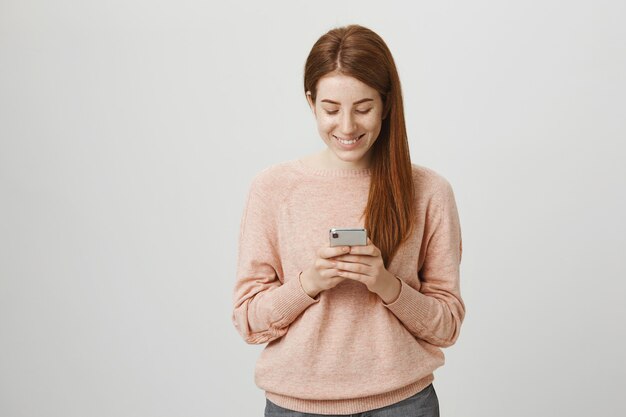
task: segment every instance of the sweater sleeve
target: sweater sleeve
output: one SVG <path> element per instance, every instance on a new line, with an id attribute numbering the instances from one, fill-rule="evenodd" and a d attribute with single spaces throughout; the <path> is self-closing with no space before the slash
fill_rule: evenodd
<path id="1" fill-rule="evenodd" d="M 448 347 L 455 343 L 459 335 L 461 324 L 465 315 L 465 306 L 460 293 L 460 265 L 462 254 L 462 243 L 460 223 L 453 191 L 449 183 L 444 180 L 443 186 L 434 198 L 434 213 L 426 226 L 432 230 L 427 241 L 424 261 L 419 273 L 420 289 L 413 288 L 400 277 L 401 289 L 398 298 L 390 304 L 385 304 L 414 336 L 440 347 Z"/>
<path id="2" fill-rule="evenodd" d="M 266 343 L 282 336 L 286 333 L 290 324 L 308 307 L 319 301 L 310 297 L 302 288 L 298 276 L 286 280 L 281 277 L 282 272 L 280 256 L 277 247 L 277 204 L 271 204 L 270 198 L 272 185 L 258 175 L 252 182 L 241 219 L 238 250 L 237 275 L 233 299 L 234 305 L 232 320 L 235 327 L 246 342 L 252 344 Z"/>

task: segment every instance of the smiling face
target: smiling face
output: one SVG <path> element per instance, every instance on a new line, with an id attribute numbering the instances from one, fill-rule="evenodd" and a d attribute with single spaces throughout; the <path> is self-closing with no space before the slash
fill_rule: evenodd
<path id="1" fill-rule="evenodd" d="M 316 102 L 312 101 L 311 94 L 307 91 L 307 98 L 316 118 L 318 131 L 328 148 L 326 154 L 327 163 L 331 166 L 339 168 L 365 168 L 369 167 L 372 146 L 378 137 L 382 124 L 383 104 L 379 93 L 371 87 L 355 78 L 340 74 L 333 73 L 320 78 L 317 84 L 317 93 Z"/>

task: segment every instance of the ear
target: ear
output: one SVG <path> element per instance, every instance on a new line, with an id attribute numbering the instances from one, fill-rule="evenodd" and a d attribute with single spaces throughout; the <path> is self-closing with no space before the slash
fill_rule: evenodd
<path id="1" fill-rule="evenodd" d="M 311 91 L 307 91 L 306 93 L 306 97 L 310 107 L 314 115 L 316 115 L 315 103 L 314 102 L 312 98 L 312 95 Z"/>

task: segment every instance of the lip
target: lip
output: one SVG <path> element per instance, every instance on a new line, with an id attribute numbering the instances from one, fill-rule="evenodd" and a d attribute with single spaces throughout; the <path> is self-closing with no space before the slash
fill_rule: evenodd
<path id="1" fill-rule="evenodd" d="M 359 146 L 361 140 L 364 136 L 366 134 L 363 134 L 359 135 L 357 140 L 355 143 L 348 145 L 344 144 L 340 142 L 338 137 L 334 135 L 332 135 L 339 147 L 345 150 L 350 150 L 355 148 Z"/>

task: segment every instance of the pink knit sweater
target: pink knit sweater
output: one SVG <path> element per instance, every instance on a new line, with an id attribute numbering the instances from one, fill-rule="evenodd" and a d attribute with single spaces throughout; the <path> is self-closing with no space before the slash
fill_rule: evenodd
<path id="1" fill-rule="evenodd" d="M 466 310 L 460 294 L 459 272 L 462 250 L 460 224 L 452 188 L 447 180 L 432 170 L 413 164 L 413 176 L 416 188 L 417 226 L 386 268 L 401 279 L 401 290 L 397 300 L 388 305 L 358 281 L 346 280 L 334 288 L 323 292 L 315 299 L 308 296 L 300 285 L 299 274 L 311 265 L 319 248 L 329 244 L 328 230 L 332 227 L 364 227 L 362 212 L 367 202 L 371 171 L 367 169 L 314 169 L 297 159 L 269 166 L 254 177 L 241 221 L 233 317 L 234 325 L 246 342 L 255 344 L 268 343 L 257 361 L 255 381 L 269 400 L 283 407 L 302 412 L 324 414 L 344 414 L 357 413 L 389 405 L 409 397 L 429 385 L 433 379 L 433 371 L 445 362 L 441 347 L 451 346 L 456 341 Z"/>

